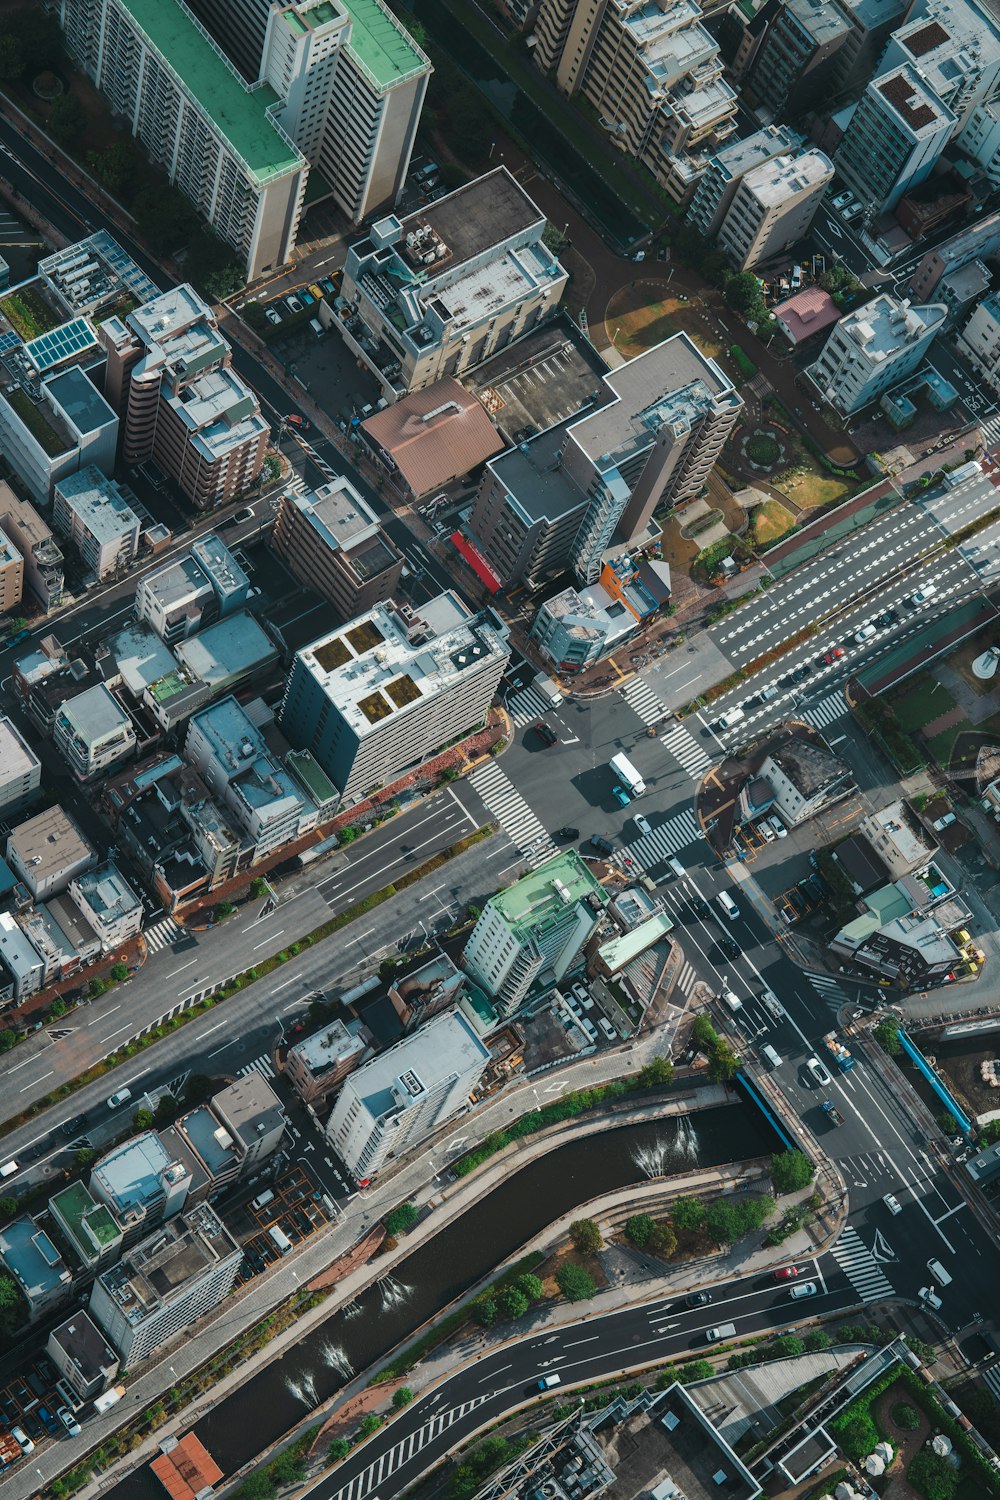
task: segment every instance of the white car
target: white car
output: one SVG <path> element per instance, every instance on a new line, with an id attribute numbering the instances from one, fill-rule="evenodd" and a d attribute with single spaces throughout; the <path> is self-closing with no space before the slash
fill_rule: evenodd
<path id="1" fill-rule="evenodd" d="M 776 838 L 775 832 L 767 818 L 763 818 L 755 825 L 766 843 L 774 842 Z"/>
<path id="2" fill-rule="evenodd" d="M 772 814 L 766 819 L 769 825 L 779 839 L 787 836 L 787 830 L 783 822 L 777 814 Z"/>
<path id="3" fill-rule="evenodd" d="M 863 208 L 861 203 L 855 201 L 841 211 L 841 216 L 845 222 L 850 223 L 862 213 Z"/>
<path id="4" fill-rule="evenodd" d="M 817 1057 L 813 1056 L 808 1059 L 806 1065 L 808 1071 L 814 1080 L 820 1085 L 824 1086 L 828 1085 L 832 1082 L 830 1073 L 823 1064 Z"/>
<path id="5" fill-rule="evenodd" d="M 290 294 L 284 298 L 285 305 L 291 313 L 300 313 L 303 309 L 303 304 L 296 295 Z"/>
<path id="6" fill-rule="evenodd" d="M 280 324 L 281 318 L 277 310 L 273 307 L 268 306 L 264 310 L 264 314 L 267 321 L 272 325 L 276 326 Z"/>
<path id="7" fill-rule="evenodd" d="M 883 1202 L 893 1216 L 898 1215 L 901 1211 L 901 1205 L 898 1200 L 893 1194 L 890 1193 L 883 1196 Z"/>
<path id="8" fill-rule="evenodd" d="M 81 1435 L 81 1427 L 79 1423 L 68 1407 L 62 1406 L 56 1410 L 56 1417 L 62 1424 L 69 1436 L 74 1437 Z"/>
<path id="9" fill-rule="evenodd" d="M 847 190 L 840 193 L 832 199 L 832 205 L 833 209 L 838 211 L 845 207 L 855 199 L 852 191 Z"/>
<path id="10" fill-rule="evenodd" d="M 860 628 L 854 635 L 853 639 L 856 644 L 861 645 L 872 639 L 877 634 L 875 625 L 869 623 Z"/>
<path id="11" fill-rule="evenodd" d="M 615 1041 L 619 1039 L 617 1033 L 610 1023 L 604 1016 L 598 1017 L 598 1023 L 606 1038 L 610 1041 Z"/>
<path id="12" fill-rule="evenodd" d="M 918 1297 L 923 1301 L 936 1310 L 941 1308 L 942 1302 L 940 1297 L 932 1287 L 924 1287 L 919 1289 L 918 1293 Z"/>
<path id="13" fill-rule="evenodd" d="M 648 820 L 640 812 L 633 814 L 633 821 L 642 834 L 649 835 L 653 832 Z"/>
<path id="14" fill-rule="evenodd" d="M 572 983 L 571 988 L 571 992 L 582 1004 L 586 1004 L 589 998 L 588 992 L 585 986 L 581 982 L 577 981 Z"/>
<path id="15" fill-rule="evenodd" d="M 20 1447 L 23 1455 L 29 1455 L 34 1451 L 35 1445 L 20 1426 L 14 1426 L 10 1428 L 11 1435 Z"/>
<path id="16" fill-rule="evenodd" d="M 789 1295 L 791 1299 L 796 1299 L 808 1297 L 816 1294 L 818 1289 L 816 1283 L 811 1281 L 798 1284 L 791 1288 Z"/>

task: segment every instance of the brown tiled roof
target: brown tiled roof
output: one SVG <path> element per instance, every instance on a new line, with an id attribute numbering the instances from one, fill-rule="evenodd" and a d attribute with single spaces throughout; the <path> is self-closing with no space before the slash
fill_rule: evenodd
<path id="1" fill-rule="evenodd" d="M 932 20 L 926 25 L 905 39 L 905 44 L 915 57 L 922 57 L 950 40 L 949 34 L 938 21 Z"/>
<path id="2" fill-rule="evenodd" d="M 390 458 L 416 498 L 434 492 L 504 449 L 493 423 L 477 398 L 467 393 L 458 382 L 447 377 L 422 390 L 414 392 L 360 424 L 369 440 Z"/>
<path id="3" fill-rule="evenodd" d="M 936 117 L 933 109 L 925 102 L 912 103 L 916 93 L 914 85 L 903 76 L 897 75 L 875 85 L 888 102 L 892 104 L 912 129 L 917 130 L 933 122 Z"/>
<path id="4" fill-rule="evenodd" d="M 173 1500 L 195 1500 L 196 1496 L 213 1487 L 223 1476 L 223 1472 L 194 1433 L 190 1431 L 172 1447 L 151 1462 L 150 1467 Z"/>

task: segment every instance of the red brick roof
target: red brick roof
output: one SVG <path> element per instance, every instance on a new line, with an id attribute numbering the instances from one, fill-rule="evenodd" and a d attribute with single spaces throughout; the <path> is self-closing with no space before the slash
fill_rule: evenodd
<path id="1" fill-rule="evenodd" d="M 223 1477 L 223 1472 L 194 1433 L 190 1431 L 174 1445 L 151 1462 L 150 1467 L 173 1500 L 190 1500 L 210 1489 Z"/>
<path id="2" fill-rule="evenodd" d="M 774 314 L 787 329 L 793 343 L 797 344 L 834 324 L 840 318 L 840 312 L 831 296 L 819 287 L 811 287 L 801 291 L 773 308 Z"/>
<path id="3" fill-rule="evenodd" d="M 367 419 L 360 426 L 370 442 L 390 457 L 415 498 L 427 495 L 459 477 L 502 450 L 504 446 L 492 422 L 480 402 L 453 379 L 447 377 L 422 390 L 413 392 L 393 405 Z"/>

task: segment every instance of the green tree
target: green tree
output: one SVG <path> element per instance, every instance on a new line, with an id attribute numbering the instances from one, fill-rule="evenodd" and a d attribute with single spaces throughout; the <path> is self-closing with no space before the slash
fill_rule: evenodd
<path id="1" fill-rule="evenodd" d="M 59 1018 L 66 1014 L 67 1006 L 66 1001 L 60 996 L 56 996 L 52 1001 L 49 1008 L 50 1014 L 53 1018 Z"/>
<path id="2" fill-rule="evenodd" d="M 811 1352 L 821 1351 L 829 1347 L 831 1340 L 828 1334 L 822 1329 L 813 1329 L 806 1333 L 803 1340 L 805 1348 Z"/>
<path id="3" fill-rule="evenodd" d="M 846 1456 L 856 1462 L 860 1462 L 873 1451 L 879 1439 L 879 1434 L 867 1409 L 855 1408 L 847 1411 L 834 1425 L 837 1441 Z"/>
<path id="4" fill-rule="evenodd" d="M 49 135 L 60 145 L 67 145 L 76 139 L 84 129 L 85 121 L 82 109 L 76 96 L 71 93 L 65 93 L 54 100 L 50 108 L 46 129 Z"/>
<path id="5" fill-rule="evenodd" d="M 776 1358 L 791 1358 L 802 1354 L 805 1350 L 804 1340 L 793 1334 L 785 1334 L 774 1338 L 767 1346 L 768 1354 Z"/>
<path id="6" fill-rule="evenodd" d="M 711 1378 L 715 1375 L 714 1366 L 706 1359 L 697 1359 L 681 1365 L 676 1372 L 676 1377 L 683 1385 Z"/>
<path id="7" fill-rule="evenodd" d="M 162 1124 L 170 1121 L 178 1107 L 177 1101 L 171 1093 L 165 1092 L 158 1098 L 155 1114 L 156 1124 Z"/>
<path id="8" fill-rule="evenodd" d="M 133 1116 L 133 1124 L 137 1130 L 148 1130 L 154 1125 L 154 1115 L 152 1110 L 144 1107 L 136 1110 Z"/>
<path id="9" fill-rule="evenodd" d="M 200 1073 L 193 1073 L 188 1079 L 185 1089 L 185 1102 L 192 1105 L 202 1102 L 211 1094 L 213 1086 L 211 1077 Z"/>
<path id="10" fill-rule="evenodd" d="M 10 1051 L 15 1045 L 17 1040 L 17 1036 L 15 1031 L 9 1027 L 0 1029 L 0 1053 Z"/>
<path id="11" fill-rule="evenodd" d="M 141 157 L 131 142 L 122 140 L 98 151 L 88 151 L 86 158 L 87 167 L 96 180 L 115 198 L 127 198 L 141 168 Z"/>
<path id="12" fill-rule="evenodd" d="M 251 881 L 249 889 L 249 897 L 254 900 L 262 899 L 268 892 L 268 883 L 264 877 L 258 876 Z"/>
<path id="13" fill-rule="evenodd" d="M 776 1192 L 780 1194 L 790 1193 L 806 1187 L 813 1179 L 815 1169 L 806 1156 L 800 1150 L 792 1149 L 772 1156 L 770 1167 L 772 1180 Z"/>
<path id="14" fill-rule="evenodd" d="M 267 1467 L 268 1477 L 277 1485 L 285 1486 L 300 1484 L 305 1478 L 306 1468 L 303 1457 L 290 1447 L 277 1456 Z"/>
<path id="15" fill-rule="evenodd" d="M 740 1066 L 740 1059 L 731 1046 L 725 1039 L 719 1038 L 713 1046 L 709 1054 L 708 1076 L 715 1082 L 727 1082 L 735 1076 Z"/>
<path id="16" fill-rule="evenodd" d="M 767 312 L 758 278 L 751 270 L 727 275 L 723 281 L 723 294 L 728 305 L 740 316 L 747 320 L 759 321 Z"/>
<path id="17" fill-rule="evenodd" d="M 97 1153 L 95 1149 L 90 1147 L 81 1147 L 76 1152 L 74 1156 L 74 1163 L 79 1168 L 84 1168 L 93 1163 L 96 1159 Z"/>
<path id="18" fill-rule="evenodd" d="M 762 1196 L 742 1198 L 736 1205 L 741 1227 L 741 1233 L 749 1233 L 761 1227 L 774 1214 L 774 1203 L 770 1198 Z"/>
<path id="19" fill-rule="evenodd" d="M 585 1269 L 569 1261 L 557 1271 L 556 1280 L 561 1292 L 568 1302 L 587 1300 L 595 1295 L 596 1286 L 592 1278 Z"/>
<path id="20" fill-rule="evenodd" d="M 496 1302 L 488 1298 L 476 1301 L 473 1306 L 473 1315 L 478 1323 L 485 1328 L 489 1328 L 496 1322 L 498 1314 Z"/>
<path id="21" fill-rule="evenodd" d="M 650 1254 L 665 1259 L 672 1255 L 677 1245 L 676 1235 L 668 1222 L 657 1222 L 653 1226 L 647 1241 L 646 1248 Z"/>
<path id="22" fill-rule="evenodd" d="M 418 1216 L 418 1210 L 411 1201 L 398 1206 L 387 1215 L 384 1222 L 387 1235 L 396 1236 L 409 1230 L 416 1223 Z"/>
<path id="23" fill-rule="evenodd" d="M 544 1296 L 544 1286 L 541 1279 L 530 1273 L 524 1273 L 516 1279 L 514 1286 L 532 1303 L 542 1300 Z"/>
<path id="24" fill-rule="evenodd" d="M 117 962 L 111 967 L 109 977 L 116 982 L 122 982 L 128 978 L 129 974 L 128 964 L 122 962 Z"/>
<path id="25" fill-rule="evenodd" d="M 16 36 L 22 48 L 27 70 L 33 73 L 55 69 L 62 60 L 62 33 L 56 21 L 37 7 L 29 5 L 10 14 L 7 19 L 7 31 Z"/>
<path id="26" fill-rule="evenodd" d="M 266 316 L 263 305 L 255 300 L 250 300 L 242 305 L 241 314 L 244 320 L 253 331 L 260 335 L 266 334 L 269 330 L 270 325 Z"/>
<path id="27" fill-rule="evenodd" d="M 341 1461 L 348 1456 L 351 1451 L 351 1442 L 345 1437 L 336 1437 L 330 1443 L 328 1449 L 328 1458 L 331 1463 L 335 1463 Z"/>
<path id="28" fill-rule="evenodd" d="M 646 1089 L 661 1085 L 668 1085 L 673 1082 L 675 1070 L 673 1065 L 667 1058 L 656 1056 L 643 1066 L 639 1074 L 639 1083 L 642 1088 Z"/>
<path id="29" fill-rule="evenodd" d="M 359 1426 L 359 1435 L 363 1437 L 369 1436 L 379 1429 L 383 1424 L 383 1417 L 375 1413 L 369 1413 L 362 1420 Z"/>
<path id="30" fill-rule="evenodd" d="M 392 1405 L 395 1410 L 401 1410 L 407 1406 L 414 1398 L 414 1392 L 409 1386 L 402 1386 L 395 1391 L 392 1398 Z"/>
<path id="31" fill-rule="evenodd" d="M 496 1299 L 497 1309 L 501 1316 L 508 1320 L 513 1321 L 523 1316 L 529 1309 L 529 1299 L 513 1285 L 502 1289 Z"/>
<path id="32" fill-rule="evenodd" d="M 272 454 L 266 457 L 262 466 L 261 479 L 263 484 L 274 484 L 282 477 L 282 462 L 276 455 Z"/>
<path id="33" fill-rule="evenodd" d="M 743 1231 L 739 1212 L 735 1204 L 727 1199 L 718 1199 L 708 1206 L 706 1218 L 706 1229 L 714 1244 L 732 1244 L 739 1239 Z"/>
<path id="34" fill-rule="evenodd" d="M 718 1032 L 707 1013 L 703 1012 L 696 1017 L 691 1030 L 691 1041 L 701 1052 L 708 1052 L 719 1040 Z"/>
<path id="35" fill-rule="evenodd" d="M 197 225 L 197 218 L 191 203 L 162 180 L 140 188 L 133 199 L 132 210 L 141 231 L 147 240 L 159 246 L 167 253 L 177 250 L 191 234 Z"/>
<path id="36" fill-rule="evenodd" d="M 262 1469 L 248 1476 L 240 1486 L 240 1500 L 272 1500 L 276 1492 L 274 1483 L 267 1471 Z"/>
<path id="37" fill-rule="evenodd" d="M 912 1459 L 906 1471 L 907 1481 L 927 1500 L 953 1500 L 959 1481 L 958 1471 L 949 1460 L 927 1449 L 923 1449 Z"/>
<path id="38" fill-rule="evenodd" d="M 9 34 L 1 34 L 0 39 L 0 80 L 7 81 L 15 81 L 21 78 L 26 70 L 26 61 L 23 48 L 17 37 Z"/>
<path id="39" fill-rule="evenodd" d="M 0 1216 L 10 1219 L 16 1214 L 18 1205 L 16 1197 L 12 1195 L 7 1195 L 0 1199 Z"/>
<path id="40" fill-rule="evenodd" d="M 892 1419 L 897 1426 L 906 1431 L 916 1431 L 920 1428 L 921 1420 L 919 1412 L 911 1405 L 907 1403 L 900 1403 L 892 1409 Z"/>
<path id="41" fill-rule="evenodd" d="M 20 1293 L 15 1282 L 10 1276 L 0 1274 L 0 1309 L 10 1309 L 18 1306 L 21 1299 Z"/>
<path id="42" fill-rule="evenodd" d="M 637 1214 L 629 1217 L 624 1226 L 626 1236 L 633 1245 L 640 1249 L 646 1245 L 655 1226 L 655 1222 L 649 1214 Z"/>
<path id="43" fill-rule="evenodd" d="M 676 1199 L 671 1208 L 671 1220 L 676 1230 L 683 1232 L 696 1232 L 704 1226 L 706 1219 L 706 1206 L 702 1199 L 693 1195 Z"/>
<path id="44" fill-rule="evenodd" d="M 592 1255 L 602 1248 L 603 1240 L 599 1226 L 593 1219 L 579 1219 L 571 1223 L 569 1231 L 571 1240 L 576 1250 L 582 1255 Z"/>
<path id="45" fill-rule="evenodd" d="M 898 1056 L 902 1051 L 902 1044 L 899 1037 L 899 1021 L 893 1016 L 887 1016 L 878 1022 L 873 1031 L 874 1038 L 886 1053 L 890 1056 Z"/>

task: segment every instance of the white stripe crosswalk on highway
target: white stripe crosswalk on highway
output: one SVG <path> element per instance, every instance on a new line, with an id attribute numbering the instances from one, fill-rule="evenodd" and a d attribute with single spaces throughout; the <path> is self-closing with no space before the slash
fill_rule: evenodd
<path id="1" fill-rule="evenodd" d="M 666 710 L 656 694 L 642 678 L 636 677 L 626 684 L 621 690 L 622 697 L 627 701 L 645 725 L 649 726 L 663 718 Z"/>
<path id="2" fill-rule="evenodd" d="M 331 1500 L 363 1500 L 387 1478 L 406 1463 L 427 1444 L 449 1429 L 454 1423 L 483 1404 L 489 1397 L 484 1394 L 432 1417 L 420 1428 L 385 1451 L 366 1468 L 331 1496 Z"/>
<path id="3" fill-rule="evenodd" d="M 841 693 L 832 693 L 818 703 L 803 710 L 802 717 L 815 728 L 820 729 L 828 726 L 846 714 L 847 706 Z"/>
<path id="4" fill-rule="evenodd" d="M 701 834 L 692 810 L 686 809 L 654 828 L 651 833 L 634 841 L 616 855 L 616 861 L 621 864 L 625 854 L 646 870 L 693 843 Z"/>
<path id="5" fill-rule="evenodd" d="M 553 856 L 558 850 L 536 815 L 499 766 L 491 761 L 479 768 L 469 777 L 469 781 L 488 809 L 518 848 L 528 864 L 534 868 Z"/>
<path id="6" fill-rule="evenodd" d="M 541 693 L 529 686 L 512 695 L 507 701 L 507 708 L 514 723 L 522 727 L 543 717 L 552 708 L 552 704 L 546 701 Z"/>
<path id="7" fill-rule="evenodd" d="M 694 779 L 699 779 L 712 764 L 711 756 L 694 739 L 688 730 L 683 725 L 677 725 L 661 737 L 661 743 L 674 757 L 685 771 Z"/>
<path id="8" fill-rule="evenodd" d="M 863 1302 L 869 1302 L 894 1297 L 894 1288 L 885 1275 L 854 1229 L 847 1226 L 830 1252 Z"/>
<path id="9" fill-rule="evenodd" d="M 173 918 L 169 917 L 142 932 L 149 953 L 153 953 L 176 942 L 182 935 L 181 929 Z"/>

